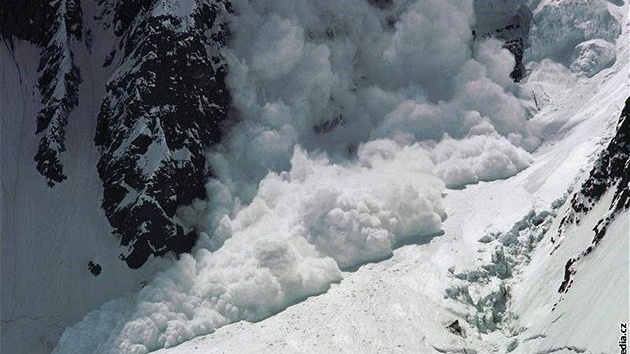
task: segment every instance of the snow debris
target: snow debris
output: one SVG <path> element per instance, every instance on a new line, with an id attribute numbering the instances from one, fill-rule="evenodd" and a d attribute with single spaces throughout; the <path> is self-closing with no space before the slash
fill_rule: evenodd
<path id="1" fill-rule="evenodd" d="M 431 173 L 434 167 L 426 151 L 418 145 L 400 146 L 390 140 L 377 140 L 358 147 L 358 163 L 350 166 L 333 165 L 325 155 L 311 157 L 299 146 L 294 152 L 289 172 L 271 173 L 261 182 L 256 198 L 232 218 L 222 218 L 221 231 L 226 239 L 224 246 L 213 253 L 204 248 L 199 248 L 194 257 L 186 255 L 172 268 L 153 279 L 132 299 L 118 300 L 87 316 L 84 321 L 66 330 L 55 353 L 85 353 L 87 348 L 96 353 L 144 353 L 164 347 L 170 347 L 197 336 L 209 333 L 226 324 L 240 320 L 258 321 L 305 297 L 326 291 L 332 283 L 341 280 L 341 269 L 391 256 L 394 245 L 410 237 L 429 236 L 439 231 L 445 214 L 441 205 L 442 182 Z M 74 347 L 79 337 L 84 347 Z M 111 307 L 116 307 L 117 314 L 108 313 Z"/>
<path id="2" fill-rule="evenodd" d="M 510 336 L 520 329 L 512 327 L 514 316 L 508 309 L 510 296 L 512 278 L 529 262 L 531 253 L 535 246 L 542 238 L 556 215 L 556 209 L 562 205 L 554 202 L 555 208 L 538 212 L 531 210 L 508 231 L 500 234 L 486 234 L 480 242 L 493 244 L 494 248 L 490 257 L 490 262 L 477 269 L 457 273 L 453 270 L 451 277 L 459 280 L 456 284 L 446 289 L 445 293 L 446 297 L 467 305 L 471 312 L 467 316 L 468 322 L 476 327 L 480 333 L 487 333 L 498 330 L 504 331 Z M 509 344 L 509 352 L 516 348 L 517 344 Z"/>
<path id="3" fill-rule="evenodd" d="M 574 55 L 570 67 L 573 72 L 589 77 L 593 76 L 602 70 L 611 67 L 614 63 L 616 59 L 616 49 L 615 45 L 607 41 L 600 39 L 595 39 L 580 43 L 576 46 Z"/>

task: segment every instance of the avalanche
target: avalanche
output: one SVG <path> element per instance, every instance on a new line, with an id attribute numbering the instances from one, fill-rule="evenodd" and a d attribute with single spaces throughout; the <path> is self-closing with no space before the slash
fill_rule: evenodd
<path id="1" fill-rule="evenodd" d="M 591 77 L 548 61 L 528 63 L 529 75 L 523 82 L 524 87 L 536 92 L 541 110 L 531 119 L 545 130 L 545 141 L 531 156 L 532 164 L 516 175 L 503 180 L 468 185 L 465 189 L 447 190 L 443 203 L 448 217 L 443 224 L 444 235 L 426 244 L 412 245 L 396 249 L 392 258 L 378 263 L 365 265 L 352 273 L 344 273 L 342 281 L 324 294 L 311 298 L 267 319 L 253 323 L 244 321 L 221 328 L 210 335 L 196 338 L 177 347 L 158 351 L 166 354 L 207 352 L 220 353 L 399 353 L 619 353 L 620 324 L 629 321 L 629 229 L 628 210 L 622 208 L 609 225 L 605 236 L 590 254 L 581 259 L 574 275 L 574 284 L 565 294 L 557 292 L 564 278 L 566 261 L 589 249 L 596 234 L 593 228 L 615 211 L 614 200 L 624 200 L 614 196 L 629 191 L 626 184 L 615 185 L 618 177 L 627 182 L 627 156 L 623 173 L 595 181 L 595 185 L 608 185 L 605 190 L 594 188 L 592 193 L 603 193 L 576 225 L 562 226 L 561 219 L 574 213 L 568 199 L 589 200 L 579 192 L 592 183 L 588 176 L 610 173 L 608 166 L 596 163 L 611 134 L 617 136 L 611 145 L 628 134 L 619 117 L 628 94 L 628 7 L 609 6 L 612 14 L 621 21 L 626 29 L 616 44 L 617 60 L 613 66 Z M 627 141 L 605 149 L 623 158 Z M 461 331 L 451 331 L 456 320 Z M 467 296 L 458 297 L 457 289 L 463 290 Z"/>
<path id="2" fill-rule="evenodd" d="M 77 50 L 80 70 L 108 78 L 91 79 L 104 95 L 96 127 L 100 158 L 97 169 L 105 189 L 103 205 L 112 228 L 122 235 L 123 257 L 133 268 L 169 251 L 182 252 L 138 291 L 107 302 L 64 331 L 52 353 L 318 352 L 527 353 L 611 351 L 615 348 L 618 322 L 628 322 L 628 240 L 624 236 L 627 208 L 610 215 L 614 181 L 582 215 L 569 210 L 594 164 L 612 134 L 628 91 L 628 6 L 601 0 L 446 1 L 282 0 L 184 1 L 175 5 L 163 0 L 138 5 L 104 1 L 87 13 L 103 8 L 101 23 L 112 21 L 97 42 L 113 32 L 117 38 L 101 52 L 114 48 L 100 70 L 89 71 L 91 55 Z M 604 219 L 608 234 L 588 253 L 582 253 Z M 574 331 L 581 318 L 574 308 L 585 308 L 594 320 Z M 568 292 L 559 284 L 568 276 L 574 283 Z M 580 219 L 574 225 L 561 222 L 566 215 Z M 116 12 L 129 6 L 129 19 Z M 590 290 L 591 282 L 607 293 Z M 588 304 L 609 301 L 598 308 Z"/>

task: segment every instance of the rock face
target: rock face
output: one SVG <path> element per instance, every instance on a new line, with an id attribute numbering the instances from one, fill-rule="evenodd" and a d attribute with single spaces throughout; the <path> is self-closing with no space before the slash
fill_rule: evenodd
<path id="1" fill-rule="evenodd" d="M 132 269 L 142 266 L 150 255 L 161 255 L 169 251 L 188 252 L 194 244 L 196 237 L 194 230 L 187 230 L 174 219 L 177 205 L 192 203 L 193 198 L 204 198 L 206 177 L 204 148 L 220 140 L 220 123 L 225 118 L 229 97 L 224 82 L 226 67 L 218 51 L 226 43 L 228 36 L 227 27 L 220 17 L 231 10 L 228 2 L 197 2 L 192 9 L 179 9 L 177 4 L 166 4 L 160 1 L 146 2 L 140 5 L 133 0 L 115 3 L 112 12 L 116 26 L 114 32 L 120 39 L 121 50 L 107 59 L 119 67 L 107 83 L 105 97 L 101 106 L 95 140 L 103 154 L 97 166 L 104 188 L 103 207 L 112 226 L 122 237 L 121 243 L 129 249 L 122 257 Z"/>
<path id="2" fill-rule="evenodd" d="M 47 36 L 55 21 L 56 7 L 53 2 L 33 0 L 23 0 L 25 1 L 8 2 L 4 3 L 0 10 L 0 33 L 3 39 L 9 39 L 14 38 L 26 40 L 41 46 L 45 46 L 51 38 Z M 37 23 L 39 26 L 33 26 L 32 23 Z"/>
<path id="3" fill-rule="evenodd" d="M 37 169 L 47 180 L 48 185 L 52 186 L 66 179 L 60 159 L 60 155 L 65 149 L 65 135 L 68 117 L 70 113 L 78 103 L 78 87 L 81 81 L 80 71 L 74 62 L 74 55 L 70 41 L 82 39 L 81 7 L 78 0 L 60 0 L 52 4 L 55 15 L 55 19 L 46 36 L 49 40 L 42 53 L 39 68 L 42 74 L 38 82 L 38 87 L 41 94 L 42 108 L 37 117 L 37 134 L 41 135 L 39 148 L 35 158 Z"/>
<path id="4" fill-rule="evenodd" d="M 162 255 L 170 251 L 178 253 L 190 251 L 197 237 L 195 231 L 178 222 L 175 215 L 177 206 L 190 203 L 196 198 L 206 198 L 204 183 L 210 172 L 205 167 L 204 149 L 220 140 L 222 123 L 225 119 L 230 98 L 225 86 L 226 66 L 219 49 L 227 43 L 229 33 L 225 17 L 231 11 L 230 2 L 223 0 L 199 0 L 184 2 L 113 0 L 102 0 L 88 6 L 97 6 L 101 15 L 92 19 L 83 15 L 80 0 L 35 1 L 14 2 L 2 8 L 1 35 L 10 45 L 14 39 L 26 40 L 42 48 L 40 56 L 38 87 L 41 99 L 36 132 L 40 141 L 35 157 L 37 170 L 51 187 L 65 180 L 63 153 L 66 149 L 66 128 L 70 114 L 78 104 L 81 75 L 75 52 L 88 50 L 87 65 L 103 67 L 102 73 L 109 75 L 96 81 L 105 82 L 104 97 L 94 97 L 93 105 L 101 105 L 99 117 L 83 117 L 87 120 L 96 120 L 95 143 L 102 153 L 97 168 L 104 190 L 102 206 L 115 233 L 121 236 L 121 245 L 127 248 L 121 256 L 132 269 L 142 266 L 151 255 Z M 90 48 L 110 45 L 114 48 L 105 58 L 92 52 Z M 93 35 L 98 31 L 109 33 L 103 36 Z M 83 21 L 89 21 L 88 30 Z"/>

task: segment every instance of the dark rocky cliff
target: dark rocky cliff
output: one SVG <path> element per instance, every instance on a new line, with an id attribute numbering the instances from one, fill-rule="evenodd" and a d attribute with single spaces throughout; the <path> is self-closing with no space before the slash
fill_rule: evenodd
<path id="1" fill-rule="evenodd" d="M 87 61 L 103 67 L 104 96 L 88 104 L 101 106 L 98 116 L 84 119 L 96 121 L 95 143 L 102 152 L 97 167 L 104 190 L 102 206 L 110 223 L 125 249 L 121 256 L 132 269 L 142 266 L 151 255 L 162 255 L 170 251 L 178 253 L 189 251 L 197 238 L 195 230 L 182 225 L 175 216 L 177 206 L 190 203 L 194 198 L 207 198 L 204 185 L 210 173 L 205 166 L 204 150 L 221 139 L 221 123 L 225 120 L 230 98 L 225 86 L 226 65 L 220 51 L 229 38 L 226 16 L 232 11 L 228 0 L 197 0 L 184 9 L 180 3 L 151 0 L 101 0 L 88 6 L 97 6 L 101 14 L 94 18 L 84 17 L 80 0 L 61 0 L 53 1 L 29 0 L 8 3 L 0 8 L 1 14 L 0 32 L 9 45 L 16 39 L 29 41 L 41 48 L 37 85 L 41 98 L 41 106 L 36 117 L 39 146 L 34 155 L 37 169 L 51 188 L 65 180 L 63 153 L 66 149 L 66 129 L 69 115 L 78 105 L 81 73 L 75 61 L 75 53 L 80 46 L 86 46 L 89 52 Z M 97 42 L 107 36 L 94 36 L 92 30 L 113 33 L 115 48 L 105 57 L 94 54 L 89 48 L 108 44 Z M 83 21 L 90 22 L 87 30 Z"/>
<path id="2" fill-rule="evenodd" d="M 120 39 L 120 52 L 111 54 L 122 59 L 113 61 L 119 66 L 107 83 L 106 94 L 101 107 L 95 141 L 103 153 L 97 167 L 104 187 L 103 207 L 113 227 L 122 237 L 121 243 L 128 249 L 122 256 L 132 269 L 141 266 L 150 255 L 161 255 L 169 251 L 188 252 L 196 240 L 195 230 L 187 230 L 175 220 L 176 206 L 190 203 L 195 198 L 206 198 L 204 186 L 207 177 L 204 154 L 205 148 L 220 140 L 220 124 L 226 115 L 229 96 L 224 83 L 226 66 L 219 52 L 228 39 L 227 24 L 220 18 L 231 10 L 228 2 L 198 2 L 192 13 L 179 17 L 159 8 L 160 2 L 145 2 L 140 5 L 134 1 L 123 1 L 114 6 L 115 33 Z"/>

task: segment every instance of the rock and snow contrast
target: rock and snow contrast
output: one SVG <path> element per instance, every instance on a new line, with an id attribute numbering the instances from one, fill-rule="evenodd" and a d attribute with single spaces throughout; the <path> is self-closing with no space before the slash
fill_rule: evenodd
<path id="1" fill-rule="evenodd" d="M 260 0 L 31 0 L 10 2 L 1 6 L 1 131 L 2 353 L 478 353 L 622 353 L 620 326 L 629 320 L 630 148 L 629 25 L 627 1 L 597 0 Z"/>

